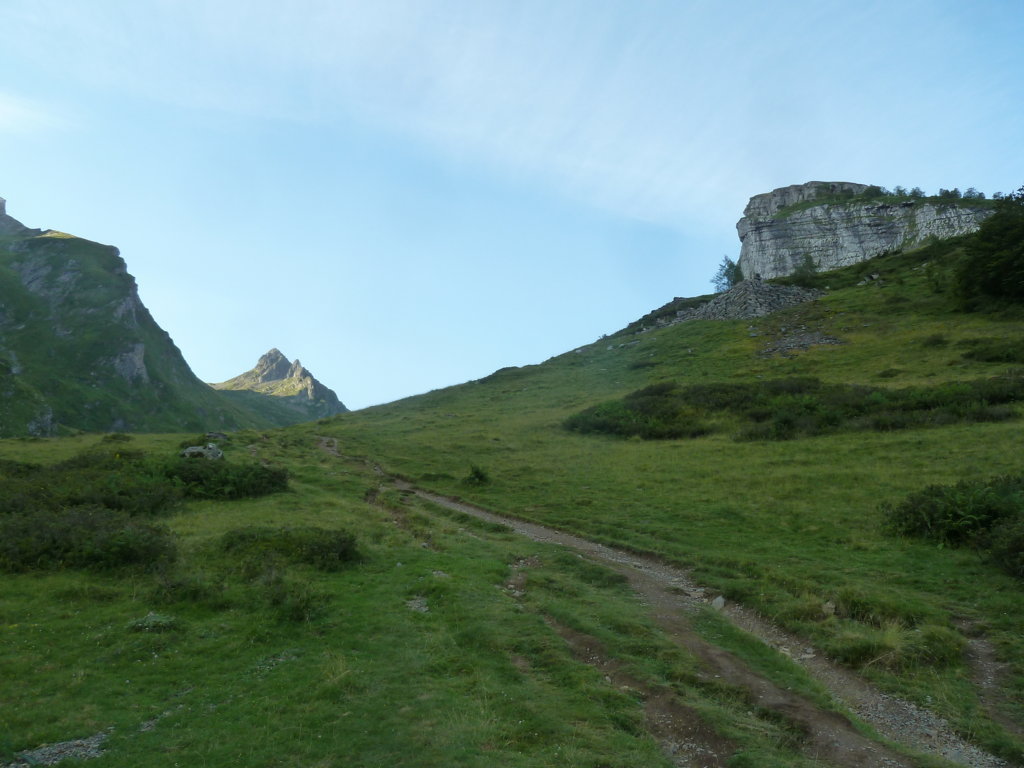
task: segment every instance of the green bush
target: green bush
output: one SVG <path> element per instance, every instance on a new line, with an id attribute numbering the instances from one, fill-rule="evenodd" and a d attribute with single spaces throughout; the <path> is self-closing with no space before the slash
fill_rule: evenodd
<path id="1" fill-rule="evenodd" d="M 964 481 L 952 486 L 934 485 L 912 494 L 898 504 L 884 503 L 881 508 L 889 531 L 896 534 L 917 537 L 937 542 L 941 546 L 972 546 L 987 554 L 996 565 L 1017 578 L 1024 578 L 1024 476 L 1016 475 L 977 481 Z"/>
<path id="2" fill-rule="evenodd" d="M 963 353 L 963 358 L 980 362 L 1024 364 L 1024 339 L 1010 339 L 988 338 L 970 342 L 968 350 Z"/>
<path id="3" fill-rule="evenodd" d="M 230 530 L 221 537 L 220 545 L 223 551 L 237 555 L 255 562 L 264 562 L 278 559 L 288 562 L 306 564 L 324 571 L 337 571 L 360 558 L 355 538 L 351 533 L 339 529 L 331 530 L 313 526 L 274 528 L 253 526 Z"/>
<path id="4" fill-rule="evenodd" d="M 166 462 L 163 466 L 163 473 L 165 477 L 176 482 L 186 497 L 204 499 L 235 499 L 257 497 L 287 489 L 288 475 L 285 469 L 269 467 L 254 463 L 232 464 L 224 460 L 203 460 L 176 458 Z"/>
<path id="5" fill-rule="evenodd" d="M 964 257 L 958 266 L 955 279 L 957 292 L 966 309 L 980 309 L 990 300 L 1024 303 L 1024 187 L 997 202 L 995 213 L 985 220 L 966 242 Z"/>
<path id="6" fill-rule="evenodd" d="M 61 463 L 47 467 L 9 462 L 0 469 L 0 513 L 26 513 L 57 510 L 72 506 L 96 506 L 124 512 L 130 515 L 151 515 L 164 512 L 174 507 L 181 499 L 181 492 L 140 452 L 104 449 L 87 451 Z"/>
<path id="7" fill-rule="evenodd" d="M 160 569 L 177 558 L 177 548 L 172 535 L 165 527 L 133 519 L 125 513 L 93 506 L 69 508 L 55 512 L 41 511 L 8 515 L 0 519 L 0 570 L 11 572 L 68 568 L 100 570 L 111 570 L 123 568 Z"/>
<path id="8" fill-rule="evenodd" d="M 898 389 L 825 383 L 807 376 L 739 383 L 718 383 L 683 386 L 673 382 L 659 383 L 634 392 L 621 399 L 602 403 L 570 416 L 562 425 L 573 431 L 655 439 L 699 437 L 712 431 L 706 420 L 718 413 L 730 413 L 744 421 L 736 437 L 742 440 L 784 440 L 839 431 L 870 429 L 882 431 L 965 422 L 1001 421 L 1017 415 L 1013 404 L 1024 399 L 1024 376 L 1018 371 L 999 377 L 927 387 L 913 387 Z"/>
<path id="9" fill-rule="evenodd" d="M 709 428 L 694 417 L 694 409 L 686 404 L 684 390 L 673 381 L 650 386 L 632 393 L 621 400 L 602 403 L 569 417 L 563 424 L 567 429 L 583 433 L 601 433 L 625 437 L 636 436 L 646 439 L 663 439 L 697 437 L 709 433 Z"/>
<path id="10" fill-rule="evenodd" d="M 1015 515 L 1004 519 L 994 525 L 985 540 L 990 555 L 994 563 L 1008 573 L 1017 578 L 1024 579 L 1024 510 L 1018 509 Z"/>
<path id="11" fill-rule="evenodd" d="M 267 567 L 255 582 L 259 597 L 282 621 L 301 622 L 311 621 L 322 615 L 327 605 L 327 596 L 313 589 L 308 583 L 288 577 L 277 568 Z"/>
<path id="12" fill-rule="evenodd" d="M 490 483 L 490 477 L 486 470 L 475 464 L 471 464 L 469 473 L 463 482 L 472 485 L 482 485 Z"/>
<path id="13" fill-rule="evenodd" d="M 883 504 L 882 508 L 889 530 L 896 534 L 925 538 L 945 545 L 956 546 L 975 543 L 979 534 L 987 531 L 1000 521 L 1014 518 L 1024 513 L 1024 476 L 1006 476 L 987 481 L 962 481 L 953 486 L 933 485 L 910 495 L 898 504 Z"/>

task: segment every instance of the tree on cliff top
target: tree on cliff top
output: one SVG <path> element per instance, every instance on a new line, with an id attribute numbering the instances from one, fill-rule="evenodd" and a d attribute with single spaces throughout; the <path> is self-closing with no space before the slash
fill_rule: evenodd
<path id="1" fill-rule="evenodd" d="M 972 309 L 980 308 L 986 299 L 999 299 L 1024 303 L 1024 185 L 1018 191 L 1002 198 L 994 214 L 985 220 L 965 245 L 966 255 L 956 271 L 956 289 L 965 306 Z"/>

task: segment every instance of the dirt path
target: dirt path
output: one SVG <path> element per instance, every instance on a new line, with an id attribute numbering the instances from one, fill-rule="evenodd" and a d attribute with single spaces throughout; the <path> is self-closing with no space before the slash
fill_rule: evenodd
<path id="1" fill-rule="evenodd" d="M 565 546 L 624 575 L 665 633 L 701 660 L 709 676 L 746 690 L 758 705 L 779 713 L 803 731 L 805 752 L 812 757 L 837 766 L 913 766 L 914 761 L 860 734 L 846 717 L 823 709 L 803 697 L 783 689 L 749 668 L 740 658 L 703 640 L 691 627 L 688 615 L 709 602 L 710 590 L 692 581 L 685 571 L 654 560 L 536 524 L 498 515 L 473 505 L 419 489 L 406 481 L 394 480 L 395 487 L 441 506 L 492 523 L 499 523 L 532 540 Z M 735 624 L 796 661 L 828 688 L 832 696 L 887 738 L 919 752 L 938 756 L 956 764 L 981 768 L 997 768 L 1009 764 L 963 741 L 944 720 L 910 702 L 882 693 L 854 673 L 829 661 L 800 640 L 738 605 L 724 605 L 721 612 Z M 563 636 L 578 653 L 588 643 L 563 631 Z M 710 756 L 707 761 L 676 762 L 680 765 L 719 765 Z M 606 668 L 613 663 L 597 651 L 593 656 Z M 695 749 L 704 748 L 699 744 L 689 744 Z"/>

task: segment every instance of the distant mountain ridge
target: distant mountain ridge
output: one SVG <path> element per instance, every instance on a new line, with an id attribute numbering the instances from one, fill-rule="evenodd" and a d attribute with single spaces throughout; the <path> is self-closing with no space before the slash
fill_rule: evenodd
<path id="1" fill-rule="evenodd" d="M 298 360 L 291 362 L 276 347 L 260 357 L 254 368 L 225 382 L 210 384 L 214 389 L 229 392 L 247 391 L 277 398 L 300 413 L 306 414 L 309 419 L 322 418 L 349 411 L 338 398 L 335 392 L 318 381 Z"/>
<path id="2" fill-rule="evenodd" d="M 162 432 L 276 427 L 316 418 L 317 409 L 300 408 L 279 398 L 254 393 L 242 398 L 215 390 L 197 378 L 168 334 L 158 325 L 139 298 L 136 285 L 117 249 L 53 230 L 32 229 L 6 214 L 6 201 L 0 198 L 0 436 L 52 436 L 77 431 L 102 432 L 113 431 Z M 291 379 L 316 403 L 338 399 L 310 376 Z"/>

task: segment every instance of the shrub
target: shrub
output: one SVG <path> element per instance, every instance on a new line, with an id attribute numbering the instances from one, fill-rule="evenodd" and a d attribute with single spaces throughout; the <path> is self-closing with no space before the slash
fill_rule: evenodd
<path id="1" fill-rule="evenodd" d="M 986 540 L 987 547 L 994 563 L 1012 576 L 1024 580 L 1024 510 L 1018 509 L 1015 515 L 1004 519 L 993 526 Z"/>
<path id="2" fill-rule="evenodd" d="M 1000 421 L 1017 415 L 1010 405 L 1024 399 L 1024 378 L 1018 370 L 999 377 L 927 387 L 897 389 L 831 384 L 807 376 L 742 383 L 719 383 L 682 386 L 674 382 L 659 383 L 634 392 L 621 399 L 602 403 L 570 416 L 562 425 L 572 431 L 654 439 L 696 437 L 713 431 L 703 418 L 718 412 L 730 412 L 749 423 L 742 426 L 736 438 L 743 440 L 783 440 L 844 430 L 871 429 L 883 431 L 966 421 L 971 422 Z"/>
<path id="3" fill-rule="evenodd" d="M 158 569 L 155 575 L 155 583 L 149 597 L 155 602 L 163 604 L 184 603 L 204 604 L 214 608 L 221 608 L 226 605 L 223 583 L 210 580 L 203 575 L 178 572 L 174 569 Z"/>
<path id="4" fill-rule="evenodd" d="M 969 348 L 963 355 L 964 358 L 980 362 L 1024 364 L 1024 339 L 1010 339 L 988 338 L 975 340 L 970 343 Z"/>
<path id="5" fill-rule="evenodd" d="M 264 603 L 270 607 L 281 621 L 306 622 L 319 617 L 324 612 L 327 602 L 327 596 L 313 589 L 308 583 L 291 579 L 274 567 L 268 567 L 256 581 L 259 596 Z"/>
<path id="6" fill-rule="evenodd" d="M 107 570 L 123 568 L 160 569 L 177 558 L 177 548 L 172 535 L 165 527 L 134 520 L 124 513 L 98 507 L 74 507 L 56 512 L 39 512 L 10 515 L 0 519 L 0 570 L 11 572 L 68 568 Z"/>
<path id="7" fill-rule="evenodd" d="M 1001 199 L 997 205 L 996 212 L 985 220 L 967 242 L 965 256 L 958 266 L 956 276 L 956 291 L 967 309 L 978 309 L 991 299 L 1015 302 L 1024 302 L 1024 186 L 1016 192 Z"/>
<path id="8" fill-rule="evenodd" d="M 274 528 L 252 526 L 228 531 L 221 537 L 221 547 L 225 552 L 234 553 L 255 562 L 279 559 L 289 562 L 307 564 L 324 571 L 336 571 L 360 558 L 355 538 L 351 533 L 340 529 L 330 530 L 313 526 Z"/>
<path id="9" fill-rule="evenodd" d="M 986 553 L 995 564 L 1017 578 L 1024 578 L 1024 475 L 998 477 L 982 481 L 964 481 L 952 486 L 933 485 L 911 495 L 898 504 L 883 504 L 882 509 L 888 529 L 895 534 L 919 537 L 938 542 L 942 546 L 970 545 Z"/>
<path id="10" fill-rule="evenodd" d="M 954 486 L 934 485 L 912 494 L 897 505 L 882 505 L 889 529 L 898 534 L 922 537 L 948 545 L 957 546 L 972 542 L 979 532 L 988 530 L 995 522 L 1014 515 L 1024 507 L 1024 477 L 1003 477 L 988 482 L 962 481 Z"/>
<path id="11" fill-rule="evenodd" d="M 55 465 L 46 467 L 10 462 L 0 468 L 0 513 L 27 513 L 45 511 L 55 512 L 70 506 L 95 506 L 122 511 L 130 515 L 157 514 L 172 508 L 180 499 L 180 492 L 149 464 L 141 452 L 119 450 L 91 450 Z"/>
<path id="12" fill-rule="evenodd" d="M 211 461 L 174 458 L 163 464 L 163 473 L 165 477 L 176 482 L 186 497 L 204 499 L 235 499 L 257 497 L 287 489 L 288 475 L 285 469 L 269 467 L 254 463 L 232 464 L 223 460 Z"/>

